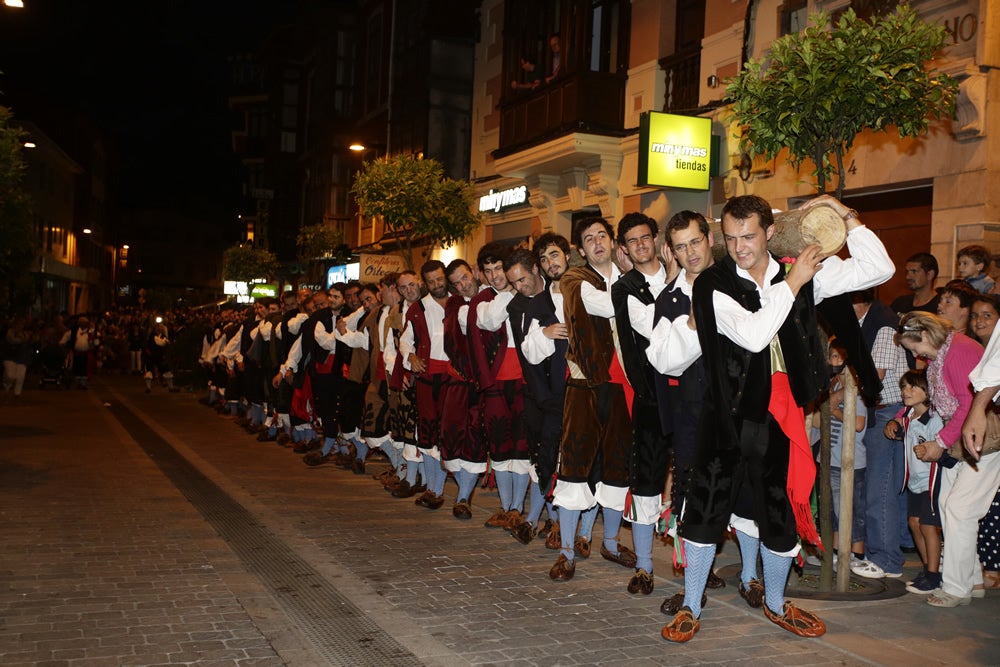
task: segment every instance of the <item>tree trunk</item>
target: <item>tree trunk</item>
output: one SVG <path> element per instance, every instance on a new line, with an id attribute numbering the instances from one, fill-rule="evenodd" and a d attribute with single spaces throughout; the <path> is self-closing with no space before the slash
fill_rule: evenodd
<path id="1" fill-rule="evenodd" d="M 852 372 L 848 369 L 844 375 L 844 400 L 842 433 L 841 476 L 838 549 L 840 555 L 837 572 L 837 592 L 847 592 L 851 574 L 850 567 L 850 555 L 852 551 L 853 499 L 856 428 L 857 385 Z"/>

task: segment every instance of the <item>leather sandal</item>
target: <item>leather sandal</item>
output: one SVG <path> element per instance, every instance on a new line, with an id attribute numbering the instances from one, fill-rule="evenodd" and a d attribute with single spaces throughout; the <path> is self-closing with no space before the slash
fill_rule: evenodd
<path id="1" fill-rule="evenodd" d="M 670 616 L 676 615 L 684 606 L 685 589 L 665 599 L 660 608 L 661 613 Z M 707 604 L 707 596 L 703 593 L 701 601 L 701 605 L 703 609 Z"/>
<path id="2" fill-rule="evenodd" d="M 558 523 L 554 523 L 550 528 L 545 540 L 545 548 L 553 550 L 559 550 L 561 547 L 561 535 L 559 525 Z"/>
<path id="3" fill-rule="evenodd" d="M 644 569 L 639 568 L 633 575 L 627 585 L 627 591 L 631 594 L 635 594 L 640 593 L 644 595 L 650 595 L 654 587 L 654 582 L 651 574 Z"/>
<path id="4" fill-rule="evenodd" d="M 796 607 L 791 602 L 785 602 L 783 615 L 779 616 L 775 614 L 764 604 L 763 608 L 765 616 L 775 624 L 792 633 L 802 637 L 819 637 L 826 633 L 826 626 L 821 619 L 813 613 Z"/>
<path id="5" fill-rule="evenodd" d="M 747 603 L 752 608 L 762 608 L 765 594 L 764 587 L 758 579 L 752 579 L 747 586 L 741 581 L 739 587 L 739 594 Z"/>
<path id="6" fill-rule="evenodd" d="M 700 628 L 700 624 L 688 607 L 683 607 L 674 617 L 672 621 L 662 629 L 661 636 L 668 641 L 680 643 L 686 642 L 693 638 Z"/>
<path id="7" fill-rule="evenodd" d="M 564 554 L 560 554 L 549 572 L 550 578 L 557 581 L 567 581 L 573 578 L 575 571 L 575 562 L 568 560 Z"/>
<path id="8" fill-rule="evenodd" d="M 619 544 L 618 553 L 615 554 L 608 550 L 602 542 L 600 549 L 600 554 L 606 560 L 628 568 L 634 568 L 636 564 L 637 560 L 636 554 L 631 550 L 624 546 Z"/>
<path id="9" fill-rule="evenodd" d="M 589 540 L 582 536 L 577 536 L 574 542 L 574 552 L 577 557 L 585 559 L 589 558 L 591 553 L 591 545 Z"/>

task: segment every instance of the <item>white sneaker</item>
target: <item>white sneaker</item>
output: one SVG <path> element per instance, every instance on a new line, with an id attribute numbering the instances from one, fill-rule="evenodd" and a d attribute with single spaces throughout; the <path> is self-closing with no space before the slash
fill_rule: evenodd
<path id="1" fill-rule="evenodd" d="M 878 565 L 866 559 L 852 560 L 850 567 L 852 572 L 856 575 L 861 577 L 874 579 L 889 578 L 898 578 L 902 576 L 902 573 L 887 573 Z"/>

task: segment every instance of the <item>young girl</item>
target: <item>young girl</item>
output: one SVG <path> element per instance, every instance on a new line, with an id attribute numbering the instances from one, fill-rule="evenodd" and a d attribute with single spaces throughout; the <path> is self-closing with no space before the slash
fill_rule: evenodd
<path id="1" fill-rule="evenodd" d="M 896 417 L 887 423 L 884 433 L 887 438 L 904 440 L 907 471 L 908 523 L 924 567 L 922 573 L 906 585 L 907 591 L 921 595 L 928 595 L 941 585 L 941 576 L 939 569 L 941 555 L 940 514 L 934 511 L 929 491 L 932 464 L 918 459 L 925 442 L 932 441 L 943 426 L 941 418 L 930 409 L 926 371 L 911 370 L 904 374 L 899 381 L 904 407 Z"/>

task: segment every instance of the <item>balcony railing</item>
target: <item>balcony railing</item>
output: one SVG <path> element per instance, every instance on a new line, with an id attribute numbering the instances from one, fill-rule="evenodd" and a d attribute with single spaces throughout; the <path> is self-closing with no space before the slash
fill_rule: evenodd
<path id="1" fill-rule="evenodd" d="M 583 71 L 542 85 L 539 89 L 513 96 L 500 104 L 501 117 L 499 147 L 494 155 L 501 157 L 526 147 L 577 131 L 599 134 L 614 134 L 623 131 L 625 76 L 598 72 Z"/>
<path id="2" fill-rule="evenodd" d="M 696 109 L 699 105 L 700 73 L 700 46 L 667 56 L 658 62 L 665 72 L 666 80 L 666 90 L 664 108 L 666 112 Z"/>

